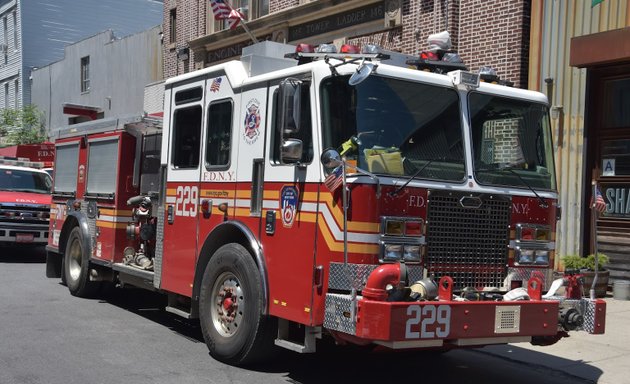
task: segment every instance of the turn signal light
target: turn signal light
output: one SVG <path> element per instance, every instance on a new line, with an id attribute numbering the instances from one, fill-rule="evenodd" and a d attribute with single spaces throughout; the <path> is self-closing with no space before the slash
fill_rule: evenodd
<path id="1" fill-rule="evenodd" d="M 420 221 L 407 221 L 405 224 L 405 235 L 408 236 L 412 236 L 416 237 L 422 235 L 422 222 Z"/>
<path id="2" fill-rule="evenodd" d="M 401 236 L 405 233 L 404 232 L 403 222 L 399 220 L 387 220 L 385 224 L 385 233 L 386 235 L 397 236 Z"/>

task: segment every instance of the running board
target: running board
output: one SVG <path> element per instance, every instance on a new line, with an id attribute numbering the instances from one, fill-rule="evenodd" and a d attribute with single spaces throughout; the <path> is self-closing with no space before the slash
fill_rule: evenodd
<path id="1" fill-rule="evenodd" d="M 312 353 L 316 352 L 316 340 L 317 338 L 321 339 L 322 335 L 322 331 L 321 327 L 316 327 L 306 326 L 291 322 L 285 319 L 278 319 L 278 338 L 274 341 L 276 346 L 277 346 L 300 353 Z M 289 340 L 290 328 L 301 330 L 304 334 L 304 340 Z"/>
<path id="2" fill-rule="evenodd" d="M 120 263 L 112 263 L 112 269 L 118 273 L 118 277 L 119 281 L 123 284 L 127 284 L 135 286 L 140 288 L 147 289 L 153 291 L 157 291 L 153 284 L 154 272 L 140 269 L 133 267 Z"/>
<path id="3" fill-rule="evenodd" d="M 165 311 L 173 314 L 177 315 L 186 319 L 193 319 L 198 318 L 198 312 L 192 304 L 189 298 L 172 293 L 169 293 L 167 306 L 165 307 Z"/>

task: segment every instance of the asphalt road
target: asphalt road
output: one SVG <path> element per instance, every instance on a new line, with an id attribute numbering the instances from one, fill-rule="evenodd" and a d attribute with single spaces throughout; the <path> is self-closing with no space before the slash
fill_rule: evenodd
<path id="1" fill-rule="evenodd" d="M 441 383 L 591 383 L 583 377 L 598 378 L 603 372 L 587 363 L 514 346 L 495 347 L 491 350 L 481 349 L 460 350 L 438 355 L 426 353 L 368 353 L 351 348 L 326 346 L 315 355 L 302 355 L 282 350 L 267 364 L 245 368 L 232 367 L 215 361 L 209 356 L 197 322 L 184 320 L 163 311 L 164 297 L 137 289 L 117 289 L 98 299 L 82 299 L 71 296 L 59 279 L 46 279 L 43 250 L 0 248 L 0 384 L 71 384 L 124 383 L 128 384 L 189 383 L 400 383 L 404 382 Z M 554 358 L 560 366 L 575 365 L 582 374 L 578 376 L 537 362 L 542 362 Z"/>

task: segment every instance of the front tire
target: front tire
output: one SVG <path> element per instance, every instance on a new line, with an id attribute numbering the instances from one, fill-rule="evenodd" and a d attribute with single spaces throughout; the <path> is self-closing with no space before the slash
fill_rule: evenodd
<path id="1" fill-rule="evenodd" d="M 99 282 L 90 281 L 89 276 L 89 256 L 87 251 L 84 246 L 82 233 L 79 227 L 74 227 L 70 233 L 68 238 L 63 265 L 63 270 L 67 286 L 71 294 L 78 297 L 92 297 L 98 290 L 100 286 Z"/>
<path id="2" fill-rule="evenodd" d="M 262 282 L 256 265 L 250 253 L 241 244 L 227 244 L 217 250 L 206 267 L 201 285 L 199 309 L 202 332 L 211 355 L 218 360 L 235 365 L 243 365 L 257 362 L 269 356 L 273 348 L 274 326 L 272 319 L 263 314 L 263 303 Z"/>

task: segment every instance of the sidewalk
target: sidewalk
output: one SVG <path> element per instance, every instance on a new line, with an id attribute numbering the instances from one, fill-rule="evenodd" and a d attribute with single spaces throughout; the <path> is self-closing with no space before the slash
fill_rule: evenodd
<path id="1" fill-rule="evenodd" d="M 588 382 L 607 384 L 630 384 L 630 371 L 628 367 L 630 360 L 630 301 L 615 300 L 611 297 L 604 298 L 607 303 L 606 330 L 604 335 L 590 335 L 584 332 L 570 332 L 570 337 L 562 339 L 554 345 L 545 347 L 533 346 L 528 343 L 486 347 L 479 350 L 505 359 L 517 361 L 542 368 L 560 372 Z"/>

